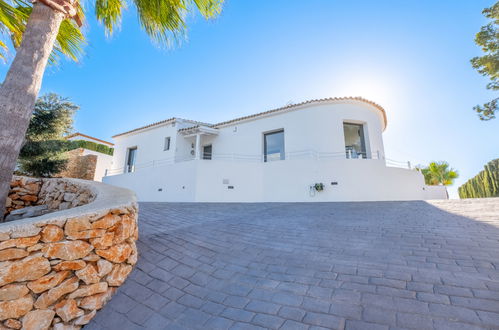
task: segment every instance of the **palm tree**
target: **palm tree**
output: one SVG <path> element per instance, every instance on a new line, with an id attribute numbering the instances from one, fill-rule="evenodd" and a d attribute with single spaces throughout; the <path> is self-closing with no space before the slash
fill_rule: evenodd
<path id="1" fill-rule="evenodd" d="M 79 2 L 72 0 L 37 0 L 31 9 L 14 59 L 0 88 L 0 218 L 3 217 L 5 204 L 16 160 L 23 143 L 25 133 L 29 124 L 35 101 L 40 89 L 44 71 L 53 49 L 57 42 L 57 35 L 65 19 L 72 18 L 80 27 L 84 12 Z M 223 0 L 131 0 L 137 11 L 141 26 L 154 41 L 165 44 L 176 40 L 183 35 L 186 29 L 185 16 L 196 9 L 207 19 L 217 16 L 221 10 Z M 126 0 L 95 0 L 95 14 L 97 18 L 104 26 L 108 33 L 112 33 L 116 27 L 120 24 L 122 11 L 127 5 Z"/>
<path id="2" fill-rule="evenodd" d="M 426 167 L 417 167 L 417 169 L 421 171 L 425 179 L 425 183 L 428 185 L 452 185 L 455 179 L 458 178 L 458 172 L 450 167 L 448 163 L 444 161 L 438 162 L 432 162 Z"/>

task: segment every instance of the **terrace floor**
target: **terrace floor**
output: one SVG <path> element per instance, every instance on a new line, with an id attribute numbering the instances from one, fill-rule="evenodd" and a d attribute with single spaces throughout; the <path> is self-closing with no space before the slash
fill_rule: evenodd
<path id="1" fill-rule="evenodd" d="M 139 215 L 140 239 L 138 243 L 140 256 L 137 266 L 110 302 L 99 312 L 86 329 L 321 329 L 391 329 L 395 328 L 452 329 L 499 328 L 499 199 L 428 202 L 305 203 L 219 204 L 141 203 Z"/>

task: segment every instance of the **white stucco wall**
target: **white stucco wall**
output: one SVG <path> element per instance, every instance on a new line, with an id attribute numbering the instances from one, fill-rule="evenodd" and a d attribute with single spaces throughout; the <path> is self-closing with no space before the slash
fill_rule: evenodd
<path id="1" fill-rule="evenodd" d="M 119 136 L 114 139 L 115 143 L 112 170 L 116 173 L 123 173 L 126 161 L 128 148 L 137 147 L 136 160 L 136 165 L 146 164 L 153 161 L 172 159 L 172 162 L 175 157 L 176 151 L 175 151 L 177 135 L 177 129 L 182 126 L 178 124 L 168 124 L 134 133 L 123 136 Z M 171 137 L 170 149 L 165 152 L 164 148 L 165 137 Z"/>
<path id="2" fill-rule="evenodd" d="M 228 155 L 232 154 L 261 157 L 263 153 L 263 133 L 284 128 L 285 148 L 287 153 L 309 150 L 325 153 L 337 153 L 341 157 L 345 151 L 343 128 L 343 123 L 348 122 L 364 124 L 366 145 L 367 152 L 377 156 L 377 151 L 383 158 L 384 152 L 382 133 L 384 124 L 381 112 L 371 105 L 350 101 L 346 101 L 339 103 L 306 105 L 283 113 L 276 113 L 269 116 L 256 118 L 220 127 L 218 136 L 201 136 L 201 146 L 212 144 L 214 155 Z M 178 129 L 194 125 L 177 120 L 175 127 L 172 123 L 135 132 L 115 138 L 115 147 L 113 167 L 115 173 L 125 166 L 127 151 L 129 147 L 137 147 L 136 166 L 154 161 L 168 159 L 175 159 L 179 161 L 193 158 L 191 152 L 195 137 L 185 137 L 177 133 Z M 164 139 L 167 135 L 171 137 L 171 147 L 169 151 L 163 151 Z"/>
<path id="3" fill-rule="evenodd" d="M 186 137 L 178 133 L 178 129 L 194 125 L 178 120 L 174 127 L 171 123 L 119 136 L 115 140 L 115 149 L 112 174 L 123 173 L 128 148 L 137 147 L 136 172 L 106 177 L 103 182 L 135 190 L 140 201 L 236 202 L 337 201 L 389 200 L 412 200 L 443 195 L 437 192 L 430 194 L 424 187 L 424 179 L 418 171 L 385 166 L 382 134 L 385 123 L 380 109 L 366 103 L 346 100 L 339 102 L 309 104 L 287 110 L 223 125 L 216 126 L 219 135 L 202 135 L 200 146 L 212 144 L 213 160 L 184 160 L 193 158 L 191 151 L 195 136 Z M 375 159 L 345 159 L 344 122 L 363 124 L 367 153 Z M 264 133 L 284 129 L 285 150 L 287 155 L 285 160 L 265 163 L 261 162 L 264 145 Z M 312 156 L 294 158 L 292 154 L 306 150 L 335 156 L 316 159 Z M 325 184 L 325 191 L 311 194 L 309 186 L 321 182 Z M 171 137 L 170 151 L 163 151 L 164 139 L 167 135 Z"/>
<path id="4" fill-rule="evenodd" d="M 243 154 L 259 156 L 263 154 L 263 134 L 267 132 L 284 129 L 285 148 L 286 152 L 291 153 L 306 150 L 313 150 L 324 153 L 338 153 L 343 154 L 345 150 L 343 127 L 344 122 L 364 124 L 365 130 L 367 151 L 375 154 L 378 150 L 383 157 L 384 151 L 382 139 L 383 123 L 378 110 L 371 106 L 345 102 L 340 104 L 321 104 L 304 106 L 288 112 L 278 113 L 268 117 L 228 125 L 219 129 L 219 135 L 212 139 L 213 153 Z"/>
<path id="5" fill-rule="evenodd" d="M 306 160 L 293 160 L 264 163 L 211 160 L 197 160 L 161 166 L 121 175 L 106 177 L 103 182 L 127 188 L 136 192 L 139 201 L 229 202 L 306 202 L 351 201 L 404 200 L 440 199 L 445 197 L 441 190 L 431 190 L 433 194 L 429 195 L 423 177 L 419 171 L 398 168 L 386 167 L 383 161 L 358 159 L 324 161 Z M 326 186 L 322 192 L 311 192 L 310 186 L 316 183 L 322 183 Z M 227 189 L 230 185 L 234 189 Z"/>
<path id="6" fill-rule="evenodd" d="M 136 193 L 139 201 L 152 201 L 191 202 L 195 201 L 196 181 L 196 170 L 194 161 L 177 163 L 139 170 L 135 172 L 105 177 L 103 182 L 120 187 L 126 187 Z"/>
<path id="7" fill-rule="evenodd" d="M 424 195 L 424 199 L 426 200 L 441 199 L 448 199 L 448 194 L 446 186 L 442 186 L 438 185 L 440 186 L 425 186 L 424 189 L 425 190 Z"/>

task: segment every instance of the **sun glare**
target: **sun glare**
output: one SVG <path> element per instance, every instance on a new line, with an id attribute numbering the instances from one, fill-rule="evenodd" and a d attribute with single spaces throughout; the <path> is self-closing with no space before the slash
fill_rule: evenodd
<path id="1" fill-rule="evenodd" d="M 407 98 L 406 88 L 401 82 L 402 78 L 395 75 L 373 71 L 369 72 L 352 72 L 347 70 L 346 74 L 337 75 L 335 79 L 334 86 L 331 87 L 335 95 L 344 96 L 359 96 L 377 103 L 386 109 L 387 115 L 393 119 L 403 114 L 404 103 Z"/>

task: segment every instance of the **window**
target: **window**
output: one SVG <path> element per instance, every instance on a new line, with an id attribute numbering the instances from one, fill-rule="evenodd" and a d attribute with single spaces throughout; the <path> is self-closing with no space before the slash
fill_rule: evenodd
<path id="1" fill-rule="evenodd" d="M 343 123 L 344 130 L 345 144 L 346 158 L 367 158 L 366 148 L 364 136 L 364 126 L 361 124 Z"/>
<path id="2" fill-rule="evenodd" d="M 201 159 L 210 160 L 212 159 L 212 145 L 207 145 L 203 147 L 203 158 Z"/>
<path id="3" fill-rule="evenodd" d="M 170 149 L 170 145 L 171 139 L 170 137 L 166 137 L 164 143 L 164 151 L 168 151 Z"/>
<path id="4" fill-rule="evenodd" d="M 280 160 L 285 160 L 284 135 L 284 130 L 283 130 L 273 132 L 264 134 L 264 161 L 266 162 Z"/>
<path id="5" fill-rule="evenodd" d="M 132 147 L 134 148 L 129 148 L 127 154 L 127 158 L 125 170 L 127 172 L 134 172 L 135 168 L 136 156 L 137 151 L 137 147 Z"/>

